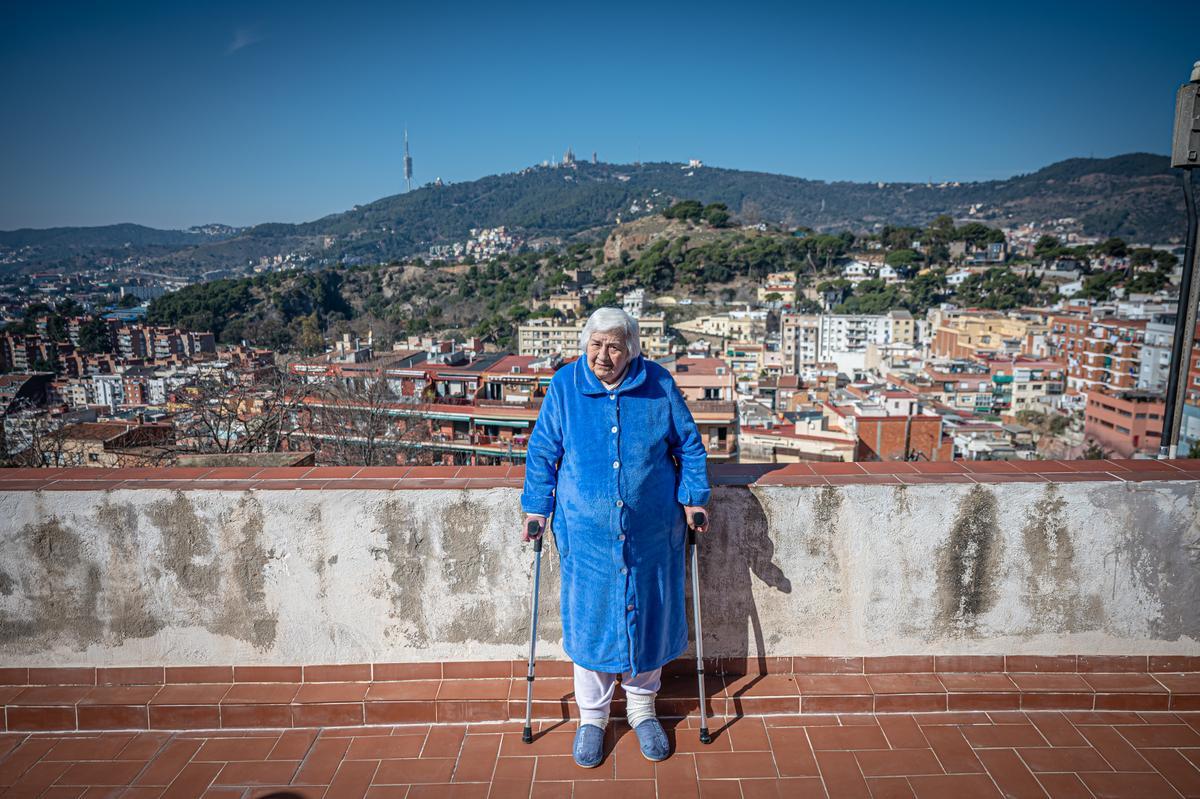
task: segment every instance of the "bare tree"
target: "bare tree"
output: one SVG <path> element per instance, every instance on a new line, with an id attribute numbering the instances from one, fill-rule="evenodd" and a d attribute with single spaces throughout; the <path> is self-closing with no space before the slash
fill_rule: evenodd
<path id="1" fill-rule="evenodd" d="M 277 452 L 305 448 L 304 436 L 297 434 L 296 418 L 312 388 L 284 369 L 274 366 L 265 369 L 216 371 L 204 373 L 189 384 L 178 389 L 175 395 L 176 454 Z"/>
<path id="2" fill-rule="evenodd" d="M 321 462 L 333 465 L 393 465 L 397 463 L 433 463 L 433 453 L 427 445 L 433 439 L 425 401 L 395 394 L 387 381 L 377 376 L 352 379 L 328 379 L 305 399 L 305 411 L 299 427 L 307 435 Z"/>

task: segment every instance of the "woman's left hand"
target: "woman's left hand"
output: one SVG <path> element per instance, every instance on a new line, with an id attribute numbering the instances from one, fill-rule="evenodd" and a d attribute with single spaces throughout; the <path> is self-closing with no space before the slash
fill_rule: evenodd
<path id="1" fill-rule="evenodd" d="M 702 506 L 684 506 L 686 522 L 688 526 L 700 533 L 704 533 L 708 531 L 709 525 L 709 515 L 707 510 Z M 695 525 L 693 519 L 696 512 L 703 514 L 703 523 L 700 525 Z"/>

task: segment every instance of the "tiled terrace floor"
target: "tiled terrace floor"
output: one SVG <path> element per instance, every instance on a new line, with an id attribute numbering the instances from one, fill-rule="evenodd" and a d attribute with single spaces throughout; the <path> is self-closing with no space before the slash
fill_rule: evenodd
<path id="1" fill-rule="evenodd" d="M 574 722 L 543 722 L 532 746 L 520 742 L 520 722 L 221 732 L 142 732 L 83 734 L 0 734 L 0 784 L 4 797 L 140 797 L 248 799 L 288 790 L 291 796 L 348 799 L 359 797 L 603 797 L 609 799 L 655 797 L 1134 797 L 1200 796 L 1200 713 L 1034 712 L 1003 712 L 855 715 L 788 715 L 710 720 L 716 739 L 708 747 L 698 743 L 694 718 L 667 722 L 675 751 L 667 761 L 654 765 L 641 758 L 634 735 L 621 723 L 610 725 L 607 757 L 598 769 L 580 770 L 569 758 Z"/>

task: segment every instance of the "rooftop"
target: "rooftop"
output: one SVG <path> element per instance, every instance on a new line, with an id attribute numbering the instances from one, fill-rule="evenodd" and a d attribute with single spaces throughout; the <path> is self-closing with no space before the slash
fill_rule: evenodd
<path id="1" fill-rule="evenodd" d="M 656 766 L 640 758 L 632 732 L 614 720 L 601 767 L 584 772 L 569 761 L 574 706 L 557 605 L 558 557 L 552 545 L 543 557 L 533 744 L 521 744 L 532 571 L 531 548 L 518 542 L 521 467 L 226 467 L 0 470 L 0 497 L 10 534 L 0 538 L 0 629 L 6 652 L 0 674 L 0 786 L 19 796 L 258 796 L 281 787 L 305 797 L 612 795 L 651 796 L 1190 796 L 1200 788 L 1200 607 L 1200 580 L 1190 558 L 1200 491 L 1200 461 L 1103 460 L 1018 462 L 743 464 L 711 467 L 713 530 L 699 544 L 711 745 L 700 745 L 694 661 L 688 654 L 669 664 L 657 705 L 673 743 L 673 756 Z"/>

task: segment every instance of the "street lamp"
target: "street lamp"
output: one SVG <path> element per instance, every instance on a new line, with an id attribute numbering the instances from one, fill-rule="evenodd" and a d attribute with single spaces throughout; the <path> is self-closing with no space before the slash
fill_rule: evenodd
<path id="1" fill-rule="evenodd" d="M 1197 187 L 1193 174 L 1200 165 L 1200 61 L 1196 61 L 1189 81 L 1178 89 L 1171 159 L 1171 167 L 1184 169 L 1184 188 L 1187 217 L 1186 243 L 1173 343 L 1165 409 L 1159 455 L 1160 459 L 1176 457 L 1192 347 L 1196 324 L 1197 306 L 1200 302 L 1200 283 L 1194 279 L 1197 266 Z"/>

